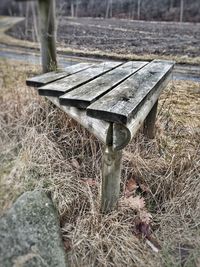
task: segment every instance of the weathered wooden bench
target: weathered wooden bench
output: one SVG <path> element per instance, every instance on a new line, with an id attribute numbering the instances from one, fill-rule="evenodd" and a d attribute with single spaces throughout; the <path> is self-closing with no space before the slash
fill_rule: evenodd
<path id="1" fill-rule="evenodd" d="M 93 134 L 105 145 L 105 150 L 103 159 L 102 176 L 102 186 L 101 209 L 104 212 L 108 212 L 117 206 L 120 189 L 120 181 L 122 150 L 131 140 L 144 121 L 144 132 L 149 138 L 154 138 L 154 128 L 158 99 L 163 89 L 170 79 L 174 62 L 159 60 L 155 60 L 149 63 L 147 62 L 131 61 L 126 63 L 118 62 L 106 62 L 98 64 L 80 63 L 66 68 L 61 71 L 51 72 L 27 79 L 27 85 L 36 87 L 40 95 L 45 96 L 65 112 Z"/>

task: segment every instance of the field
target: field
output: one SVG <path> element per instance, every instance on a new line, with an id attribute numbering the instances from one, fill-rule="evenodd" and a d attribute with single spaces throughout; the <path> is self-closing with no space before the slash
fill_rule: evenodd
<path id="1" fill-rule="evenodd" d="M 169 266 L 180 266 L 196 267 L 200 266 L 200 204 L 199 200 L 200 190 L 200 149 L 199 145 L 200 127 L 199 109 L 200 87 L 199 83 L 184 81 L 172 81 L 160 98 L 157 125 L 157 135 L 154 141 L 145 140 L 141 130 L 124 152 L 123 159 L 123 168 L 121 188 L 121 197 L 123 197 L 128 180 L 132 179 L 136 181 L 140 190 L 136 189 L 132 194 L 144 198 L 146 209 L 152 217 L 150 227 L 152 241 L 159 249 L 158 254 L 148 246 L 145 238 L 137 234 L 136 227 L 139 212 L 120 206 L 118 210 L 104 216 L 99 213 L 100 183 L 101 179 L 100 168 L 103 147 L 95 138 L 47 101 L 37 95 L 35 91 L 25 86 L 25 79 L 39 72 L 38 67 L 6 60 L 0 60 L 1 85 L 2 89 L 0 93 L 1 104 L 0 109 L 0 163 L 1 167 L 0 178 L 0 205 L 1 213 L 5 212 L 19 194 L 27 190 L 42 188 L 46 191 L 51 193 L 52 198 L 59 211 L 62 234 L 70 266 L 111 266 L 115 267 L 128 266 L 152 267 Z"/>
<path id="2" fill-rule="evenodd" d="M 199 44 L 200 38 L 200 23 L 186 23 L 182 24 L 173 22 L 151 22 L 111 19 L 76 18 L 58 17 L 58 45 L 61 46 L 76 50 L 80 50 L 101 55 L 108 54 L 115 56 L 123 55 L 128 58 L 135 55 L 141 58 L 145 58 L 159 57 L 172 58 L 182 62 L 189 62 L 189 58 L 195 62 L 200 56 Z M 33 22 L 29 20 L 26 25 L 24 21 L 10 30 L 9 34 L 18 38 L 32 40 L 37 40 L 36 36 L 34 32 Z"/>

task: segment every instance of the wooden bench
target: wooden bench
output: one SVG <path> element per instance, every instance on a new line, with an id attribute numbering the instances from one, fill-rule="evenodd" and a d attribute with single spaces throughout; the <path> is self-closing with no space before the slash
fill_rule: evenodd
<path id="1" fill-rule="evenodd" d="M 27 85 L 36 87 L 40 95 L 45 96 L 65 112 L 93 134 L 105 145 L 105 150 L 103 159 L 102 176 L 102 186 L 101 209 L 104 212 L 108 212 L 116 207 L 119 199 L 122 150 L 131 140 L 144 121 L 144 132 L 149 138 L 154 138 L 154 128 L 158 99 L 163 89 L 170 79 L 174 62 L 159 60 L 155 60 L 151 62 L 131 61 L 126 63 L 118 62 L 106 62 L 98 64 L 82 63 L 70 66 L 60 71 L 46 73 L 32 78 L 27 79 Z"/>

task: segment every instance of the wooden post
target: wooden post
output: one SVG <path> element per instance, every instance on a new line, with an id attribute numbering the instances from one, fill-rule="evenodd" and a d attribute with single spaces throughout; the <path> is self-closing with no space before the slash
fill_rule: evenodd
<path id="1" fill-rule="evenodd" d="M 39 10 L 39 22 L 40 32 L 41 46 L 41 50 L 42 62 L 43 72 L 48 72 L 56 69 L 57 67 L 56 52 L 56 36 L 55 15 L 55 0 L 38 0 Z"/>
<path id="2" fill-rule="evenodd" d="M 156 116 L 157 112 L 158 100 L 157 100 L 147 116 L 144 122 L 144 136 L 145 134 L 148 138 L 153 139 L 155 136 L 155 126 Z"/>
<path id="3" fill-rule="evenodd" d="M 122 150 L 118 151 L 114 150 L 112 146 L 106 146 L 103 158 L 102 179 L 102 187 L 101 206 L 101 210 L 103 213 L 107 213 L 111 211 L 117 207 L 117 205 L 119 197 L 120 189 L 121 167 Z"/>

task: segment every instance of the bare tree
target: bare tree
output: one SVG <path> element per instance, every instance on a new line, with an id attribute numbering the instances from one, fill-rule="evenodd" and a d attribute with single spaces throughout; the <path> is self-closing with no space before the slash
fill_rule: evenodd
<path id="1" fill-rule="evenodd" d="M 108 18 L 108 17 L 112 17 L 112 0 L 107 0 L 106 13 L 105 17 Z"/>
<path id="2" fill-rule="evenodd" d="M 140 20 L 141 6 L 141 0 L 138 0 L 137 7 L 137 19 Z"/>
<path id="3" fill-rule="evenodd" d="M 170 12 L 173 8 L 174 2 L 174 0 L 170 0 L 169 10 Z"/>
<path id="4" fill-rule="evenodd" d="M 33 40 L 38 41 L 39 41 L 38 25 L 38 23 L 36 11 L 36 6 L 35 4 L 37 3 L 33 2 L 30 2 L 31 6 L 32 13 L 33 17 L 33 23 L 34 31 L 32 31 L 33 39 Z"/>
<path id="5" fill-rule="evenodd" d="M 79 4 L 79 0 L 76 0 L 76 5 L 75 16 L 78 17 Z"/>
<path id="6" fill-rule="evenodd" d="M 180 22 L 184 21 L 183 20 L 184 4 L 184 0 L 180 0 Z"/>
<path id="7" fill-rule="evenodd" d="M 74 17 L 74 12 L 75 14 L 74 9 L 74 2 L 75 1 L 71 0 L 70 9 L 71 7 L 71 17 Z"/>

